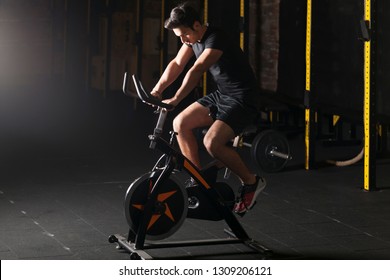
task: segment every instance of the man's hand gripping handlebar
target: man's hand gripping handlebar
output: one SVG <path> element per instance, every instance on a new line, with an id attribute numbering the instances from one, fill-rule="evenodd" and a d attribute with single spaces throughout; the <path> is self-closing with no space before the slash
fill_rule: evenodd
<path id="1" fill-rule="evenodd" d="M 170 110 L 175 109 L 173 105 L 162 102 L 161 100 L 154 96 L 146 92 L 142 84 L 138 78 L 136 74 L 135 73 L 132 77 L 138 97 L 142 100 L 141 101 L 149 105 L 165 109 L 169 111 Z M 123 91 L 125 95 L 131 95 L 129 88 L 129 76 L 127 72 L 124 74 Z"/>

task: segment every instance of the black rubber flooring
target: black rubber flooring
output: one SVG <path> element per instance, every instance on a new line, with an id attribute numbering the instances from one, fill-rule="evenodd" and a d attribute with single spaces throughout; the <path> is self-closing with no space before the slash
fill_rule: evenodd
<path id="1" fill-rule="evenodd" d="M 160 154 L 148 149 L 146 132 L 153 129 L 154 122 L 138 122 L 134 129 L 138 132 L 124 136 L 114 128 L 102 139 L 94 135 L 86 141 L 74 142 L 81 144 L 55 152 L 44 152 L 37 150 L 21 157 L 16 150 L 12 152 L 15 156 L 12 161 L 2 160 L 2 174 L 0 180 L 0 259 L 85 259 L 120 260 L 129 258 L 129 254 L 107 241 L 111 234 L 127 235 L 128 227 L 124 216 L 123 199 L 130 182 L 150 169 Z M 255 208 L 239 220 L 250 236 L 274 252 L 271 256 L 256 254 L 244 245 L 222 245 L 148 250 L 152 256 L 162 259 L 375 259 L 390 259 L 390 160 L 377 160 L 377 191 L 363 192 L 363 166 L 362 162 L 346 167 L 323 166 L 306 172 L 302 166 L 302 153 L 303 139 L 298 135 L 292 142 L 294 160 L 281 172 L 264 175 L 268 183 L 267 187 L 261 195 Z M 226 223 L 187 219 L 175 235 L 168 237 L 170 241 L 221 238 L 225 237 Z M 330 152 L 322 150 L 322 155 L 330 156 Z"/>

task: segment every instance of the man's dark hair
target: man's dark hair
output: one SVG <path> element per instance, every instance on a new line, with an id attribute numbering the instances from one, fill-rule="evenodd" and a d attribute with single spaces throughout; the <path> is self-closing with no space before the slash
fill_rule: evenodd
<path id="1" fill-rule="evenodd" d="M 188 27 L 192 29 L 193 29 L 193 25 L 196 21 L 201 22 L 200 16 L 198 12 L 191 6 L 187 3 L 184 3 L 172 9 L 170 16 L 165 22 L 164 27 L 171 30 L 175 28 L 177 28 L 181 26 Z"/>

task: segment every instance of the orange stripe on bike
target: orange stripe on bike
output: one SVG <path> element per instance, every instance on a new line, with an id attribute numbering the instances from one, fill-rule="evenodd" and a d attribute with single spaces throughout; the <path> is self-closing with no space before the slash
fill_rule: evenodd
<path id="1" fill-rule="evenodd" d="M 184 166 L 195 178 L 193 179 L 195 179 L 201 183 L 204 186 L 208 189 L 210 189 L 210 185 L 206 182 L 198 171 L 189 161 L 185 160 L 184 162 Z"/>

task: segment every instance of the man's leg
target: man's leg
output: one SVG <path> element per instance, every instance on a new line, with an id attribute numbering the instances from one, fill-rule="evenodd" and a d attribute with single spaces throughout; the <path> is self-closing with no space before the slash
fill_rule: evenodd
<path id="1" fill-rule="evenodd" d="M 173 128 L 177 135 L 177 140 L 181 151 L 183 155 L 189 159 L 195 166 L 201 169 L 201 167 L 198 150 L 198 145 L 197 140 L 193 132 L 193 129 L 201 127 L 209 126 L 213 123 L 213 119 L 209 115 L 209 109 L 203 106 L 197 102 L 195 102 L 189 106 L 184 110 L 174 119 L 173 124 Z"/>
<path id="2" fill-rule="evenodd" d="M 210 128 L 204 139 L 204 143 L 209 153 L 214 157 L 220 161 L 240 178 L 243 184 L 239 189 L 237 200 L 234 207 L 234 211 L 239 214 L 242 215 L 254 206 L 257 197 L 265 187 L 266 185 L 264 178 L 259 177 L 254 174 L 252 174 L 239 155 L 234 149 L 226 145 L 234 136 L 234 133 L 230 126 L 221 121 L 217 120 Z"/>
<path id="3" fill-rule="evenodd" d="M 243 161 L 237 151 L 231 147 L 226 144 L 235 137 L 234 131 L 225 123 L 219 120 L 216 120 L 209 129 L 204 139 L 204 144 L 207 150 L 213 157 L 221 162 L 241 179 L 243 183 L 248 185 L 256 183 L 256 178 L 255 174 L 251 173 L 249 169 Z"/>

